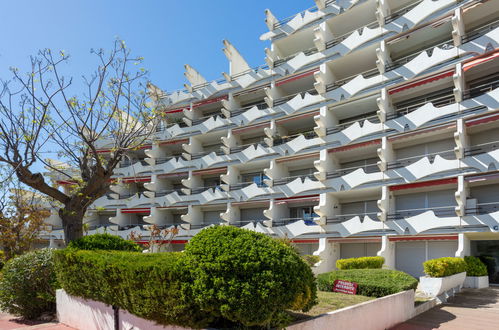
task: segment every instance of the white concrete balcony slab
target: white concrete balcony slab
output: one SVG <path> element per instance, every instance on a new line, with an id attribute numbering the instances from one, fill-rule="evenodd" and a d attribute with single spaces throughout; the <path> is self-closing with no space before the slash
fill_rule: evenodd
<path id="1" fill-rule="evenodd" d="M 237 75 L 238 76 L 232 76 L 232 80 L 236 83 L 242 88 L 246 88 L 264 79 L 266 79 L 273 75 L 273 71 L 269 69 L 267 65 L 264 65 L 259 67 L 253 68 Z"/>
<path id="2" fill-rule="evenodd" d="M 193 201 L 198 201 L 200 205 L 201 204 L 204 204 L 212 202 L 218 200 L 227 199 L 227 193 L 224 191 L 219 187 L 217 188 L 207 188 L 203 192 L 195 194 L 183 196 L 185 198 L 181 199 L 184 201 L 188 200 Z"/>
<path id="3" fill-rule="evenodd" d="M 386 179 L 382 171 L 372 169 L 378 165 L 369 165 L 369 173 L 366 173 L 366 168 L 362 167 L 351 171 L 347 169 L 341 169 L 326 174 L 326 179 L 324 183 L 323 183 L 325 187 L 330 187 L 337 191 L 341 191 L 345 190 L 354 189 L 365 184 L 377 182 L 382 182 Z M 342 174 L 346 170 L 349 172 L 346 174 Z"/>
<path id="4" fill-rule="evenodd" d="M 325 141 L 321 138 L 317 137 L 308 138 L 302 134 L 297 135 L 299 136 L 294 137 L 289 141 L 269 148 L 273 152 L 277 153 L 281 155 L 292 155 L 301 151 L 308 148 L 312 148 L 318 146 Z M 314 133 L 315 136 L 315 132 Z"/>
<path id="5" fill-rule="evenodd" d="M 396 211 L 398 215 L 396 216 L 392 215 L 388 215 L 388 221 L 385 222 L 386 226 L 401 235 L 408 232 L 412 235 L 418 234 L 432 229 L 436 229 L 446 227 L 458 227 L 462 225 L 466 225 L 467 223 L 459 217 L 455 215 L 454 206 L 447 206 L 443 207 L 434 207 L 431 209 L 421 209 Z M 417 215 L 408 215 L 412 213 Z"/>
<path id="6" fill-rule="evenodd" d="M 231 198 L 232 198 L 236 201 L 243 201 L 250 200 L 257 197 L 262 196 L 270 195 L 274 194 L 274 189 L 269 187 L 263 186 L 256 183 L 252 183 L 244 186 L 239 189 L 236 188 L 240 185 L 234 185 L 237 187 L 230 186 L 230 191 L 226 194 Z"/>
<path id="7" fill-rule="evenodd" d="M 290 220 L 290 219 L 276 219 L 272 221 L 272 226 L 268 229 L 270 233 L 276 235 L 280 237 L 285 237 L 292 238 L 297 237 L 301 235 L 308 234 L 316 234 L 323 233 L 322 228 L 318 225 L 312 224 L 308 224 L 302 219 L 296 219 L 288 224 L 282 225 L 281 226 L 279 222 Z"/>
<path id="8" fill-rule="evenodd" d="M 229 119 L 221 118 L 223 117 L 216 115 L 218 116 L 211 116 L 202 122 L 198 124 L 191 127 L 190 130 L 193 131 L 198 131 L 202 133 L 203 134 L 219 128 L 226 127 L 233 125 L 232 121 Z"/>
<path id="9" fill-rule="evenodd" d="M 376 218 L 376 214 L 372 213 L 373 214 L 349 215 L 342 215 L 334 217 L 327 219 L 323 227 L 326 232 L 338 232 L 342 237 L 346 237 L 357 234 L 370 231 L 378 230 L 382 230 L 386 228 L 382 222 L 378 220 L 373 220 Z"/>
<path id="10" fill-rule="evenodd" d="M 283 193 L 287 197 L 291 197 L 303 193 L 317 190 L 326 188 L 326 185 L 319 181 L 314 179 L 312 179 L 307 176 L 307 177 L 284 178 L 279 180 L 274 180 L 274 184 L 273 189 L 275 193 Z M 283 179 L 290 182 L 284 184 L 280 184 L 276 185 L 276 181 L 282 181 Z"/>
<path id="11" fill-rule="evenodd" d="M 283 112 L 289 115 L 298 112 L 298 111 L 307 107 L 321 103 L 326 99 L 314 90 L 310 90 L 310 91 L 298 93 L 289 100 L 282 104 L 276 105 L 280 100 L 274 100 L 274 106 L 273 108 L 275 112 Z"/>
<path id="12" fill-rule="evenodd" d="M 195 159 L 193 159 L 190 163 L 191 167 L 193 164 L 196 168 L 201 169 L 203 169 L 211 167 L 217 164 L 233 161 L 229 155 L 222 154 L 224 155 L 220 155 L 215 152 L 211 152 L 199 158 Z"/>
<path id="13" fill-rule="evenodd" d="M 246 163 L 255 159 L 272 155 L 276 154 L 277 152 L 268 147 L 265 147 L 260 144 L 253 144 L 248 146 L 241 151 L 240 152 L 232 153 L 229 156 L 231 160 L 238 160 L 242 163 Z"/>
<path id="14" fill-rule="evenodd" d="M 264 117 L 273 115 L 278 112 L 273 108 L 258 109 L 258 106 L 254 106 L 240 114 L 237 115 L 230 118 L 231 122 L 238 126 L 243 126 L 248 125 L 259 119 Z"/>

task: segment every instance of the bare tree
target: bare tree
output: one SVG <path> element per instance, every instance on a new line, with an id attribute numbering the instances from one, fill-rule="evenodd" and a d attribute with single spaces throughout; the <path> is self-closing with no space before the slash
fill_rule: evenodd
<path id="1" fill-rule="evenodd" d="M 88 207 L 97 199 L 105 194 L 109 187 L 113 171 L 127 151 L 135 149 L 144 143 L 155 129 L 153 110 L 149 108 L 147 101 L 146 71 L 139 66 L 143 58 L 133 57 L 123 41 L 116 40 L 111 51 L 91 50 L 98 60 L 98 67 L 94 73 L 82 78 L 81 93 L 72 93 L 79 86 L 74 86 L 72 77 L 66 77 L 62 72 L 62 64 L 68 62 L 69 56 L 63 52 L 56 54 L 47 49 L 39 52 L 38 56 L 31 58 L 31 70 L 25 75 L 15 68 L 11 68 L 13 75 L 11 80 L 2 82 L 0 94 L 0 162 L 9 165 L 21 182 L 60 203 L 59 215 L 63 224 L 66 243 L 83 236 L 83 218 Z M 50 181 L 55 179 L 71 183 L 71 189 L 62 191 Z M 57 175 L 46 178 L 39 170 L 41 164 Z M 56 161 L 49 161 L 42 155 L 58 150 Z M 105 144 L 110 153 L 105 156 L 98 149 Z"/>
<path id="2" fill-rule="evenodd" d="M 50 215 L 39 196 L 33 191 L 25 189 L 20 182 L 4 169 L 0 167 L 0 247 L 2 248 L 6 260 L 30 250 L 34 244 L 39 240 L 39 234 L 44 226 L 44 220 Z"/>

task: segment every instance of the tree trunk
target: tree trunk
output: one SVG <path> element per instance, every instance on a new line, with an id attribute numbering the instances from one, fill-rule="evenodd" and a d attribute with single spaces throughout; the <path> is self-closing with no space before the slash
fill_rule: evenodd
<path id="1" fill-rule="evenodd" d="M 73 211 L 69 211 L 67 208 L 59 210 L 59 215 L 62 220 L 64 231 L 65 240 L 66 246 L 70 242 L 79 238 L 83 237 L 83 221 L 84 213 L 77 212 Z"/>

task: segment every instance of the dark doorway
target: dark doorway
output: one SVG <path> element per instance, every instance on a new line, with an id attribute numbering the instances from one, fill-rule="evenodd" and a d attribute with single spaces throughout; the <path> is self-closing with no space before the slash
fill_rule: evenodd
<path id="1" fill-rule="evenodd" d="M 499 240 L 485 240 L 483 241 L 472 241 L 471 243 L 472 255 L 477 256 L 486 264 L 489 271 L 489 282 L 492 284 L 499 284 Z"/>

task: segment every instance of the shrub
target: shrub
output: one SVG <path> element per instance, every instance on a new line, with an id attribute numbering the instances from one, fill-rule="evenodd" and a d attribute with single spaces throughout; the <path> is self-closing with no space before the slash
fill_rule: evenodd
<path id="1" fill-rule="evenodd" d="M 394 270 L 382 269 L 353 269 L 351 270 L 342 270 L 319 274 L 317 278 L 318 289 L 322 291 L 332 291 L 333 285 L 335 280 L 344 280 L 358 283 L 357 292 L 358 295 L 376 297 L 380 297 L 411 289 L 416 289 L 418 282 L 415 278 L 403 272 Z"/>
<path id="2" fill-rule="evenodd" d="M 384 261 L 384 257 L 362 257 L 358 258 L 340 259 L 336 260 L 336 267 L 341 270 L 354 269 L 378 269 L 383 267 Z"/>
<path id="3" fill-rule="evenodd" d="M 134 251 L 138 252 L 142 250 L 140 246 L 134 242 L 115 235 L 105 233 L 103 234 L 95 234 L 82 237 L 69 243 L 67 247 L 84 250 L 111 250 L 130 251 Z"/>
<path id="4" fill-rule="evenodd" d="M 311 267 L 312 267 L 320 261 L 321 261 L 321 258 L 319 256 L 313 255 L 304 255 L 302 256 L 306 263 Z"/>
<path id="5" fill-rule="evenodd" d="M 280 321 L 286 309 L 308 311 L 316 302 L 316 283 L 311 269 L 291 247 L 266 235 L 235 227 L 220 226 L 205 229 L 193 237 L 187 246 L 182 259 L 183 268 L 190 276 L 190 281 L 184 283 L 185 294 L 192 296 L 200 308 L 217 317 L 247 326 L 284 326 Z"/>
<path id="6" fill-rule="evenodd" d="M 461 258 L 453 257 L 444 257 L 442 258 L 432 259 L 425 262 L 423 264 L 425 274 L 431 277 L 444 277 L 449 276 L 466 271 L 466 265 L 465 261 Z"/>
<path id="7" fill-rule="evenodd" d="M 29 319 L 34 319 L 47 312 L 55 313 L 55 291 L 58 286 L 54 269 L 53 251 L 49 249 L 43 249 L 30 252 L 10 260 L 6 263 L 2 271 L 2 276 L 0 280 L 0 309 L 11 314 Z"/>
<path id="8" fill-rule="evenodd" d="M 170 324 L 198 328 L 207 326 L 212 319 L 209 315 L 202 314 L 197 307 L 193 305 L 193 298 L 182 296 L 181 288 L 183 272 L 179 267 L 180 253 L 143 253 L 120 251 L 88 251 L 72 249 L 57 250 L 55 254 L 57 276 L 61 285 L 69 294 L 99 301 L 122 308 L 138 316 L 164 324 Z"/>
<path id="9" fill-rule="evenodd" d="M 466 264 L 466 270 L 467 276 L 487 276 L 488 274 L 486 265 L 478 258 L 473 256 L 466 256 L 465 255 L 464 260 Z"/>
<path id="10" fill-rule="evenodd" d="M 3 268 L 5 261 L 4 257 L 4 253 L 1 249 L 0 252 L 0 271 Z"/>

